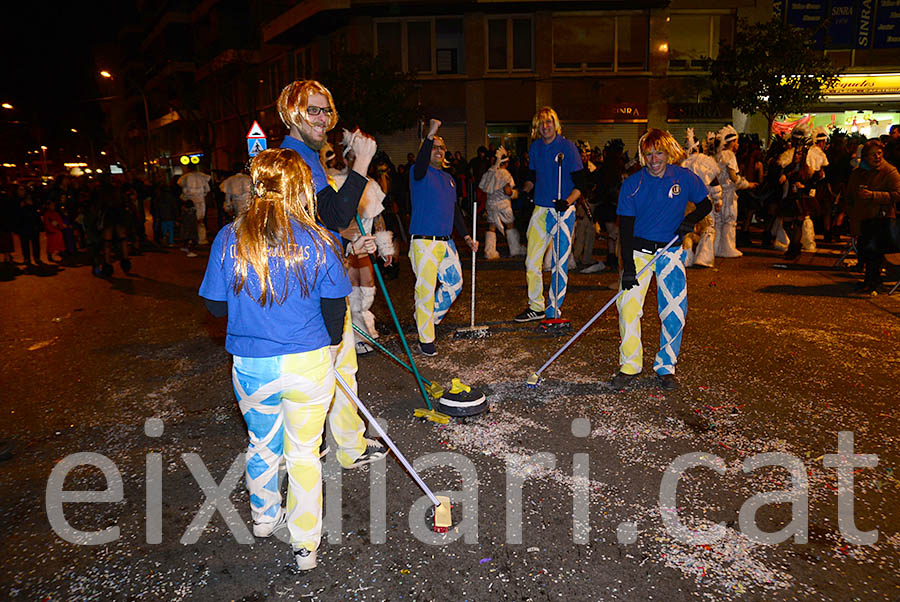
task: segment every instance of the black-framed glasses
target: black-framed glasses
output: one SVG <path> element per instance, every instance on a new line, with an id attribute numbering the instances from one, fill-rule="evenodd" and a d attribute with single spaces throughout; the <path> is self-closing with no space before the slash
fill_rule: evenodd
<path id="1" fill-rule="evenodd" d="M 330 116 L 334 113 L 333 109 L 326 107 L 320 107 L 311 105 L 306 108 L 307 115 L 312 116 L 316 116 L 320 114 L 325 114 L 326 116 Z"/>

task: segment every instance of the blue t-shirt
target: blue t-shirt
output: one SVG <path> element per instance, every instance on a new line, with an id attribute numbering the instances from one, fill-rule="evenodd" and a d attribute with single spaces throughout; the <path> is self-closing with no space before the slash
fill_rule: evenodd
<path id="1" fill-rule="evenodd" d="M 317 194 L 325 188 L 330 186 L 328 179 L 320 160 L 320 156 L 318 152 L 309 147 L 306 143 L 291 136 L 286 136 L 282 142 L 281 147 L 293 150 L 298 153 L 311 170 L 314 190 Z M 339 248 L 342 244 L 340 234 L 333 230 L 329 230 L 335 240 Z"/>
<path id="2" fill-rule="evenodd" d="M 547 144 L 540 138 L 532 142 L 529 148 L 529 168 L 537 173 L 534 192 L 534 199 L 535 205 L 546 207 L 552 207 L 557 198 L 566 198 L 575 187 L 571 174 L 583 169 L 580 153 L 572 142 L 558 134 L 551 143 Z M 563 153 L 561 186 L 559 197 L 558 192 L 559 168 L 556 158 L 559 153 Z"/>
<path id="3" fill-rule="evenodd" d="M 617 212 L 621 216 L 635 216 L 634 236 L 657 242 L 668 242 L 673 238 L 685 216 L 687 202 L 700 203 L 707 195 L 707 189 L 700 178 L 691 171 L 677 165 L 668 165 L 662 177 L 653 177 L 645 167 L 626 179 L 620 189 Z"/>
<path id="4" fill-rule="evenodd" d="M 415 180 L 414 170 L 410 170 L 411 219 L 409 231 L 411 235 L 442 236 L 450 236 L 453 230 L 456 199 L 456 191 L 454 179 L 449 173 L 437 169 L 429 165 L 425 176 L 420 180 Z"/>
<path id="5" fill-rule="evenodd" d="M 324 169 L 321 163 L 319 152 L 311 148 L 303 141 L 288 135 L 283 140 L 281 144 L 281 148 L 287 148 L 296 151 L 306 163 L 310 169 L 312 173 L 314 189 L 316 193 L 322 190 L 329 185 L 328 179 Z"/>
<path id="6" fill-rule="evenodd" d="M 295 243 L 304 250 L 303 270 L 310 293 L 305 297 L 301 294 L 297 274 L 290 272 L 288 294 L 283 303 L 259 305 L 260 279 L 249 265 L 247 279 L 239 295 L 234 294 L 235 234 L 233 225 L 229 224 L 218 233 L 211 247 L 208 266 L 199 291 L 200 296 L 213 301 L 226 301 L 228 307 L 226 349 L 231 354 L 244 357 L 268 357 L 314 350 L 331 345 L 321 310 L 321 298 L 343 298 L 351 293 L 351 286 L 341 259 L 328 247 L 324 247 L 324 262 L 317 262 L 316 248 L 311 235 L 301 226 L 293 224 Z M 269 266 L 275 299 L 280 299 L 284 289 L 286 272 L 283 260 L 270 257 Z"/>

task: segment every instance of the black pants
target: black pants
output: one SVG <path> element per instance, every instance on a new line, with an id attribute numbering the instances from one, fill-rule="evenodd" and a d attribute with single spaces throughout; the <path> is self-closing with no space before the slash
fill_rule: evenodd
<path id="1" fill-rule="evenodd" d="M 865 263 L 865 283 L 876 287 L 881 284 L 881 271 L 885 254 L 900 251 L 900 233 L 898 229 L 896 220 L 891 220 L 887 218 L 875 218 L 860 221 L 860 233 L 857 244 L 859 259 Z"/>
<path id="2" fill-rule="evenodd" d="M 19 233 L 20 242 L 24 259 L 24 263 L 29 264 L 32 262 L 32 253 L 33 253 L 35 263 L 41 263 L 40 239 L 40 235 L 39 231 L 34 233 Z"/>

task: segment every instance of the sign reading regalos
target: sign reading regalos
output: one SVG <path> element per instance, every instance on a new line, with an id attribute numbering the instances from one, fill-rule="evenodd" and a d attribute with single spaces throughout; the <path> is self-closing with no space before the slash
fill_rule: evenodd
<path id="1" fill-rule="evenodd" d="M 896 74 L 878 75 L 842 75 L 835 84 L 822 90 L 825 95 L 859 95 L 864 94 L 871 95 L 900 94 L 900 73 Z"/>

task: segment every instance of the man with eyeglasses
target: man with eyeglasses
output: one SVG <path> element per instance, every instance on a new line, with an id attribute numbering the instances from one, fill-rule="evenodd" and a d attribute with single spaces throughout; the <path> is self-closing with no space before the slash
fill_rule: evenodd
<path id="1" fill-rule="evenodd" d="M 305 161 L 312 171 L 314 185 L 316 192 L 318 212 L 324 226 L 335 232 L 347 227 L 354 219 L 359 201 L 367 182 L 366 174 L 377 147 L 374 138 L 357 131 L 351 146 L 356 158 L 353 168 L 341 188 L 336 190 L 331 187 L 321 162 L 319 152 L 326 142 L 327 132 L 334 128 L 338 121 L 338 115 L 330 91 L 319 82 L 312 80 L 299 80 L 291 83 L 282 90 L 277 102 L 277 108 L 282 121 L 289 129 L 289 134 L 284 139 L 280 147 L 295 150 Z M 367 242 L 372 243 L 364 249 L 369 252 L 375 252 L 374 238 L 365 237 Z"/>
<path id="2" fill-rule="evenodd" d="M 367 183 L 366 173 L 376 150 L 375 140 L 359 131 L 355 132 L 351 146 L 357 157 L 342 186 L 338 190 L 331 186 L 321 161 L 319 152 L 326 143 L 326 134 L 338 123 L 338 116 L 330 91 L 319 82 L 312 80 L 297 80 L 285 87 L 277 99 L 277 108 L 282 121 L 290 130 L 280 146 L 297 152 L 310 168 L 316 193 L 317 211 L 322 224 L 334 233 L 335 238 L 341 240 L 337 232 L 347 227 L 354 219 L 361 198 Z M 354 404 L 340 387 L 336 387 L 334 400 L 328 414 L 328 425 L 338 446 L 337 459 L 343 468 L 353 468 L 383 458 L 388 450 L 380 442 L 364 438 L 365 427 Z M 333 365 L 356 393 L 357 387 L 356 375 L 358 368 L 355 347 L 355 340 L 348 306 L 345 316 L 342 338 Z M 376 249 L 374 236 L 368 235 L 354 241 L 353 249 L 355 253 L 373 253 Z"/>
<path id="3" fill-rule="evenodd" d="M 415 164 L 409 176 L 412 209 L 410 227 L 411 241 L 409 255 L 416 278 L 415 293 L 415 317 L 419 339 L 419 351 L 428 356 L 435 356 L 435 325 L 439 324 L 462 289 L 462 271 L 459 257 L 452 235 L 454 229 L 463 236 L 465 241 L 474 253 L 479 245 L 470 235 L 456 200 L 456 186 L 453 177 L 444 170 L 446 146 L 442 138 L 436 134 L 442 122 L 431 118 L 428 134 L 421 144 Z"/>

